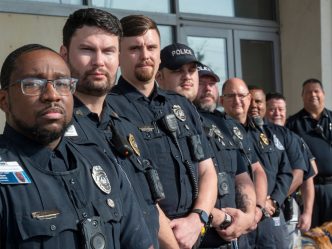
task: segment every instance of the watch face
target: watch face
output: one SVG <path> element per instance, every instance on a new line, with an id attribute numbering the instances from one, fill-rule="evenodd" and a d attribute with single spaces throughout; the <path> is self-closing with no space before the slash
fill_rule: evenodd
<path id="1" fill-rule="evenodd" d="M 208 214 L 203 210 L 199 209 L 195 209 L 191 211 L 198 214 L 199 214 L 201 220 L 204 224 L 205 225 L 207 224 L 209 219 Z"/>
<path id="2" fill-rule="evenodd" d="M 220 229 L 225 229 L 231 225 L 232 223 L 232 218 L 229 214 L 225 214 L 225 218 L 223 222 L 219 225 Z"/>
<path id="3" fill-rule="evenodd" d="M 207 225 L 209 217 L 208 216 L 206 212 L 204 211 L 203 210 L 200 214 L 201 219 L 205 225 L 206 223 Z"/>

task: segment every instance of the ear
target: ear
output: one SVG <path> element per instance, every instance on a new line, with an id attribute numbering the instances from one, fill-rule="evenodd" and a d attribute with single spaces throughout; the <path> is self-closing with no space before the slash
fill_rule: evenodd
<path id="1" fill-rule="evenodd" d="M 223 96 L 219 96 L 219 102 L 221 106 L 223 106 L 224 100 Z"/>
<path id="2" fill-rule="evenodd" d="M 6 113 L 10 112 L 9 111 L 8 96 L 8 91 L 4 90 L 0 90 L 0 106 L 1 110 L 5 112 Z"/>
<path id="3" fill-rule="evenodd" d="M 68 52 L 67 48 L 63 45 L 61 45 L 60 50 L 60 54 L 63 59 L 67 62 L 68 62 L 67 57 L 68 59 Z"/>
<path id="4" fill-rule="evenodd" d="M 156 81 L 159 82 L 162 80 L 163 76 L 161 71 L 159 70 L 158 70 L 155 77 Z"/>

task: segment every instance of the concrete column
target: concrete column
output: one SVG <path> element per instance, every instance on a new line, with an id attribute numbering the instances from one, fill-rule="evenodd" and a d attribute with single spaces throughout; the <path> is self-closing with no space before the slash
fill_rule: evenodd
<path id="1" fill-rule="evenodd" d="M 281 56 L 283 89 L 288 105 L 288 116 L 298 111 L 302 107 L 301 90 L 303 81 L 309 78 L 315 78 L 322 79 L 322 47 L 321 30 L 320 26 L 321 20 L 320 14 L 321 10 L 320 0 L 279 0 L 280 22 Z M 326 5 L 330 5 L 329 0 L 326 0 Z"/>

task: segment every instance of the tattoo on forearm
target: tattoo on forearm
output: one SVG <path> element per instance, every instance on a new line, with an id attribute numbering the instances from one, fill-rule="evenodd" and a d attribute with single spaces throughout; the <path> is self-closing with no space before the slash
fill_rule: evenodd
<path id="1" fill-rule="evenodd" d="M 249 194 L 244 193 L 245 185 L 240 183 L 236 185 L 236 190 L 235 188 L 236 194 L 235 198 L 237 208 L 243 211 L 244 212 L 246 212 L 248 207 L 250 206 L 252 202 L 248 195 Z"/>

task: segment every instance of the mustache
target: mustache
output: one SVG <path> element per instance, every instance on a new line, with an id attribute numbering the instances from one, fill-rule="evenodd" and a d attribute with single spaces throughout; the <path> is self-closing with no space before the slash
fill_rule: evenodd
<path id="1" fill-rule="evenodd" d="M 207 93 L 203 95 L 202 94 L 201 98 L 212 97 L 210 98 L 216 99 L 216 98 L 213 94 L 209 93 Z"/>
<path id="2" fill-rule="evenodd" d="M 65 108 L 61 105 L 58 103 L 49 103 L 47 106 L 37 112 L 37 116 L 41 116 L 47 113 L 48 112 L 52 111 L 53 112 L 57 112 L 62 114 L 66 113 Z"/>
<path id="3" fill-rule="evenodd" d="M 87 76 L 93 74 L 97 73 L 106 75 L 107 77 L 109 76 L 109 72 L 104 69 L 93 69 L 86 71 L 84 74 L 84 78 L 89 77 Z"/>

